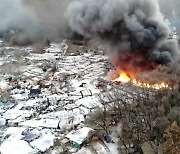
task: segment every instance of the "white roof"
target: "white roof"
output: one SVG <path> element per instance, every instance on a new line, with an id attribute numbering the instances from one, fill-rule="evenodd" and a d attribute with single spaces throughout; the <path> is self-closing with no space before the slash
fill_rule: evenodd
<path id="1" fill-rule="evenodd" d="M 9 138 L 7 139 L 1 144 L 0 149 L 0 153 L 7 154 L 12 154 L 10 153 L 17 154 L 36 154 L 38 151 L 32 148 L 28 143 L 28 142 L 21 140 L 20 140 L 16 138 Z"/>
<path id="2" fill-rule="evenodd" d="M 40 127 L 53 128 L 57 128 L 58 127 L 59 119 L 42 119 L 38 120 L 32 119 L 33 120 L 29 120 L 18 124 L 21 126 L 36 127 Z"/>
<path id="3" fill-rule="evenodd" d="M 95 131 L 91 128 L 87 127 L 84 127 L 76 131 L 75 130 L 71 131 L 68 135 L 65 136 L 70 140 L 76 142 L 76 143 L 81 144 L 85 141 L 90 134 L 88 134 Z"/>
<path id="4" fill-rule="evenodd" d="M 52 146 L 53 146 L 55 137 L 50 133 L 46 133 L 48 134 L 43 134 L 41 137 L 35 140 L 30 143 L 31 146 L 34 147 L 39 150 L 43 152 L 44 152 Z"/>
<path id="5" fill-rule="evenodd" d="M 76 101 L 75 104 L 77 104 L 78 106 L 82 106 L 81 105 L 87 108 L 92 109 L 97 107 L 101 105 L 97 97 L 93 96 L 90 96 L 83 98 Z"/>

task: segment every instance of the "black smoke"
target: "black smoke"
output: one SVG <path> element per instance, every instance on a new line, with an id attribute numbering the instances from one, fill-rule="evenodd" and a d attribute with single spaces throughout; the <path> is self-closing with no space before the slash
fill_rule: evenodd
<path id="1" fill-rule="evenodd" d="M 114 51 L 123 52 L 143 53 L 149 61 L 153 61 L 157 63 L 163 64 L 167 64 L 173 62 L 179 58 L 179 52 L 178 47 L 176 41 L 169 40 L 168 37 L 171 31 L 166 20 L 165 20 L 160 12 L 158 2 L 155 0 L 92 0 L 77 0 L 71 2 L 67 10 L 66 14 L 71 30 L 87 38 L 93 38 L 97 37 L 109 44 Z"/>

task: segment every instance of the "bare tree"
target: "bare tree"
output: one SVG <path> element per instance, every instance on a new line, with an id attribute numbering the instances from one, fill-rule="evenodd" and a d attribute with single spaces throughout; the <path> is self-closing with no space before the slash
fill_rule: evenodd
<path id="1" fill-rule="evenodd" d="M 180 151 L 180 128 L 175 121 L 173 124 L 168 127 L 165 131 L 164 136 L 166 139 L 166 140 L 163 145 L 164 154 L 165 153 L 178 154 Z"/>

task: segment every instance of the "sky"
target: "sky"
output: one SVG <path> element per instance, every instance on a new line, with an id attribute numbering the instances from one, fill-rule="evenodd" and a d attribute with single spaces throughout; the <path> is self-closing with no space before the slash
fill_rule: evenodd
<path id="1" fill-rule="evenodd" d="M 165 18 L 167 18 L 172 22 L 174 26 L 176 26 L 179 36 L 180 34 L 180 8 L 179 10 L 180 6 L 180 0 L 158 0 L 159 2 L 160 8 L 162 13 L 164 14 Z M 172 15 L 172 11 L 174 10 L 175 12 L 175 16 Z"/>

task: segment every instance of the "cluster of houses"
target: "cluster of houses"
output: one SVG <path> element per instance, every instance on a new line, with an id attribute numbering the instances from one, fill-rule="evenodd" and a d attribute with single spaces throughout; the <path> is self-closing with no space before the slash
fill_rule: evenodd
<path id="1" fill-rule="evenodd" d="M 0 101 L 0 153 L 4 154 L 9 153 L 36 153 L 40 152 L 44 153 L 50 151 L 52 152 L 58 150 L 58 154 L 65 150 L 61 150 L 64 144 L 66 151 L 73 153 L 77 152 L 81 153 L 87 145 L 91 142 L 91 148 L 87 147 L 87 151 L 93 151 L 99 153 L 103 148 L 108 154 L 109 150 L 104 143 L 92 142 L 91 140 L 94 136 L 95 132 L 92 128 L 87 127 L 84 123 L 85 118 L 95 110 L 100 107 L 103 107 L 97 96 L 102 93 L 102 89 L 98 85 L 98 78 L 102 77 L 105 78 L 106 66 L 108 62 L 107 57 L 103 55 L 101 50 L 95 55 L 93 51 L 79 55 L 67 54 L 68 47 L 64 41 L 61 43 L 52 43 L 49 47 L 45 49 L 45 53 L 41 54 L 31 53 L 30 47 L 23 49 L 28 50 L 29 54 L 22 58 L 27 65 L 20 67 L 20 74 L 16 75 L 12 73 L 6 74 L 0 74 L 0 94 L 1 92 Z M 15 47 L 11 51 L 20 49 Z M 56 141 L 60 141 L 60 143 L 56 145 Z M 54 71 L 53 67 L 57 67 Z M 13 145 L 10 150 L 11 145 Z"/>

